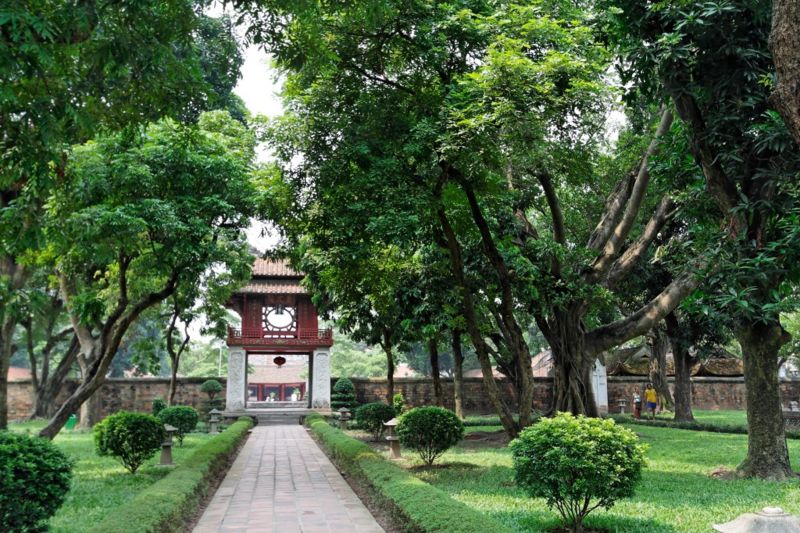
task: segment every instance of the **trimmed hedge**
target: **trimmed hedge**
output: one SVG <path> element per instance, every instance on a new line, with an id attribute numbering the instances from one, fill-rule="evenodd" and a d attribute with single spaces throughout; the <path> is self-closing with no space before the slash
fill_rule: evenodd
<path id="1" fill-rule="evenodd" d="M 629 415 L 611 414 L 607 417 L 614 419 L 617 423 L 679 429 L 720 433 L 743 434 L 748 434 L 748 429 L 746 425 L 720 424 L 705 423 L 696 421 L 679 421 L 659 419 L 652 420 L 644 419 L 636 419 Z M 800 439 L 800 431 L 787 429 L 785 432 L 786 438 L 793 439 Z"/>
<path id="2" fill-rule="evenodd" d="M 92 532 L 124 531 L 130 533 L 176 532 L 184 530 L 187 520 L 194 513 L 205 496 L 213 480 L 227 470 L 232 454 L 254 423 L 249 417 L 242 417 L 222 433 L 205 443 L 169 474 L 140 493 L 128 503 L 121 506 L 93 528 Z"/>
<path id="3" fill-rule="evenodd" d="M 323 416 L 313 413 L 305 418 L 305 423 L 318 438 L 340 468 L 371 487 L 370 495 L 389 508 L 405 522 L 406 530 L 426 532 L 466 532 L 488 531 L 495 533 L 511 532 L 506 526 L 475 510 L 453 499 L 445 492 L 424 482 L 381 456 L 366 444 L 350 437 L 327 423 Z"/>

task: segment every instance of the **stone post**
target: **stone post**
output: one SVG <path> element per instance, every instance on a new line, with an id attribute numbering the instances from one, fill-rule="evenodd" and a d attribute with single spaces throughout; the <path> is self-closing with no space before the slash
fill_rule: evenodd
<path id="1" fill-rule="evenodd" d="M 313 374 L 311 395 L 312 401 L 312 408 L 319 409 L 330 409 L 330 351 L 326 348 L 320 348 L 314 350 L 313 354 L 312 369 Z"/>
<path id="2" fill-rule="evenodd" d="M 243 412 L 245 408 L 246 368 L 246 353 L 243 348 L 235 347 L 229 348 L 228 367 L 228 372 L 226 394 L 226 412 Z"/>

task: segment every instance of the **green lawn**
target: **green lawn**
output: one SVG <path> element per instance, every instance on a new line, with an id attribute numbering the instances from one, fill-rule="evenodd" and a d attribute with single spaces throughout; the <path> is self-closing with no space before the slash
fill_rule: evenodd
<path id="1" fill-rule="evenodd" d="M 746 411 L 742 410 L 693 410 L 694 417 L 698 422 L 717 425 L 728 425 L 747 426 L 747 418 Z M 673 420 L 673 412 L 666 415 L 656 415 L 657 419 Z"/>
<path id="2" fill-rule="evenodd" d="M 795 514 L 800 514 L 800 483 L 773 483 L 747 480 L 725 481 L 712 478 L 707 474 L 719 466 L 733 469 L 746 453 L 746 436 L 629 425 L 649 446 L 647 468 L 634 498 L 620 502 L 609 511 L 599 510 L 590 515 L 586 526 L 614 531 L 647 532 L 708 532 L 712 523 L 726 522 L 742 513 L 756 510 L 768 505 L 778 505 Z M 461 445 L 447 453 L 441 461 L 446 466 L 429 469 L 415 468 L 418 476 L 449 493 L 455 498 L 474 508 L 490 514 L 518 531 L 545 531 L 557 526 L 557 514 L 548 510 L 543 500 L 529 498 L 514 484 L 511 457 L 507 448 L 491 448 L 480 442 L 464 441 Z M 800 465 L 800 441 L 789 441 L 793 464 Z M 500 428 L 478 427 L 469 429 L 484 431 Z"/>
<path id="3" fill-rule="evenodd" d="M 75 533 L 88 530 L 118 506 L 132 499 L 137 493 L 165 476 L 171 469 L 156 467 L 160 458 L 158 454 L 139 469 L 135 475 L 129 474 L 118 461 L 110 457 L 100 457 L 96 455 L 91 432 L 69 431 L 64 430 L 56 438 L 54 442 L 70 457 L 76 461 L 73 470 L 73 485 L 64 504 L 50 521 L 50 527 L 52 532 Z M 194 433 L 187 436 L 181 448 L 176 444 L 173 448 L 173 462 L 178 463 L 189 455 L 200 445 L 212 437 L 203 433 Z M 35 433 L 45 425 L 41 422 L 10 423 L 10 429 L 14 431 Z"/>

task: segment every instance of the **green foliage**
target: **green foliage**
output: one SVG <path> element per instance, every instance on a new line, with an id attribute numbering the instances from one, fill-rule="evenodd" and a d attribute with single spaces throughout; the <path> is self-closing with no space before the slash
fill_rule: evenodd
<path id="1" fill-rule="evenodd" d="M 397 434 L 402 445 L 412 449 L 417 452 L 424 463 L 430 466 L 442 454 L 450 448 L 460 442 L 464 435 L 464 424 L 452 411 L 439 407 L 432 406 L 415 408 L 402 415 L 397 426 Z"/>
<path id="2" fill-rule="evenodd" d="M 347 378 L 340 378 L 334 385 L 331 397 L 331 408 L 335 411 L 343 407 L 352 410 L 359 406 L 358 405 L 355 392 L 355 388 L 351 380 Z"/>
<path id="3" fill-rule="evenodd" d="M 399 393 L 395 393 L 392 399 L 392 406 L 397 416 L 403 414 L 406 410 L 406 402 L 403 394 L 398 392 Z"/>
<path id="4" fill-rule="evenodd" d="M 116 509 L 90 530 L 96 533 L 104 533 L 110 531 L 124 531 L 132 533 L 142 533 L 155 531 L 170 532 L 182 531 L 190 517 L 195 515 L 205 495 L 215 480 L 226 471 L 233 455 L 253 424 L 252 419 L 243 417 L 220 434 L 204 444 L 182 462 L 167 476 L 141 492 L 134 498 Z"/>
<path id="5" fill-rule="evenodd" d="M 153 400 L 152 408 L 151 412 L 153 416 L 158 416 L 161 411 L 167 408 L 167 404 L 163 398 L 158 397 Z"/>
<path id="6" fill-rule="evenodd" d="M 422 481 L 400 467 L 386 460 L 364 443 L 350 437 L 329 425 L 321 415 L 314 413 L 306 417 L 305 421 L 336 463 L 338 467 L 370 487 L 370 495 L 408 524 L 408 529 L 425 532 L 439 532 L 466 533 L 483 532 L 504 533 L 514 531 L 499 523 L 486 513 L 474 510 L 453 498 L 449 494 Z"/>
<path id="7" fill-rule="evenodd" d="M 356 410 L 355 417 L 356 422 L 359 427 L 371 433 L 376 440 L 381 436 L 384 430 L 383 423 L 395 417 L 395 412 L 392 406 L 378 402 L 364 404 Z"/>
<path id="8" fill-rule="evenodd" d="M 370 346 L 364 343 L 355 341 L 340 329 L 334 328 L 334 335 L 336 342 L 336 347 L 331 356 L 331 376 L 369 377 L 382 377 L 386 375 L 387 363 L 386 356 L 379 348 Z"/>
<path id="9" fill-rule="evenodd" d="M 182 446 L 185 435 L 194 430 L 199 420 L 199 414 L 195 409 L 189 406 L 172 406 L 164 409 L 157 415 L 162 424 L 170 424 L 178 429 L 176 436 L 181 446 Z"/>
<path id="10" fill-rule="evenodd" d="M 217 394 L 222 391 L 223 388 L 221 383 L 214 379 L 209 379 L 202 383 L 200 389 L 203 392 L 207 393 L 209 397 L 209 400 L 213 400 L 216 395 Z"/>
<path id="11" fill-rule="evenodd" d="M 0 501 L 0 529 L 7 531 L 25 532 L 47 530 L 45 521 L 56 512 L 64 502 L 70 487 L 72 476 L 72 463 L 62 451 L 49 441 L 41 438 L 12 433 L 7 431 L 0 431 Z"/>
<path id="12" fill-rule="evenodd" d="M 617 425 L 612 421 L 561 413 L 552 418 L 546 418 L 527 428 L 510 445 L 514 460 L 515 479 L 533 497 L 545 498 L 548 505 L 556 508 L 567 526 L 573 531 L 581 531 L 583 521 L 587 514 L 599 507 L 610 509 L 618 499 L 633 496 L 635 485 L 640 481 L 645 448 L 632 431 Z"/>
<path id="13" fill-rule="evenodd" d="M 109 455 L 117 458 L 132 475 L 146 460 L 155 455 L 160 448 L 164 438 L 163 424 L 155 417 L 151 415 L 122 411 L 108 416 L 93 428 L 96 452 L 102 456 Z"/>

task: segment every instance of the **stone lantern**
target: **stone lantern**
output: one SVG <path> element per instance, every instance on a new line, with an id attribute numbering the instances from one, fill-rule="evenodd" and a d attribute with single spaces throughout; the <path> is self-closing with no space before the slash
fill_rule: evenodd
<path id="1" fill-rule="evenodd" d="M 618 405 L 620 409 L 620 414 L 624 414 L 625 412 L 625 407 L 626 407 L 628 403 L 627 399 L 621 397 L 618 401 Z"/>
<path id="2" fill-rule="evenodd" d="M 398 422 L 397 418 L 393 418 L 383 424 L 386 429 L 387 433 L 386 439 L 389 443 L 390 448 L 392 456 L 392 458 L 397 459 L 401 457 L 399 438 L 395 434 L 395 427 L 397 426 Z"/>
<path id="3" fill-rule="evenodd" d="M 172 453 L 173 437 L 178 432 L 178 428 L 168 424 L 164 425 L 166 437 L 162 444 L 162 448 L 160 458 L 160 462 L 159 466 L 173 466 Z"/>
<path id="4" fill-rule="evenodd" d="M 755 513 L 746 513 L 727 523 L 713 525 L 713 530 L 722 533 L 790 533 L 800 531 L 800 517 L 795 516 L 785 512 L 779 507 L 766 507 Z"/>
<path id="5" fill-rule="evenodd" d="M 214 435 L 219 434 L 218 425 L 221 420 L 220 416 L 222 412 L 216 409 L 209 410 L 209 433 Z"/>
<path id="6" fill-rule="evenodd" d="M 350 409 L 343 407 L 338 410 L 339 416 L 339 426 L 341 430 L 347 430 L 347 423 L 351 418 Z"/>

